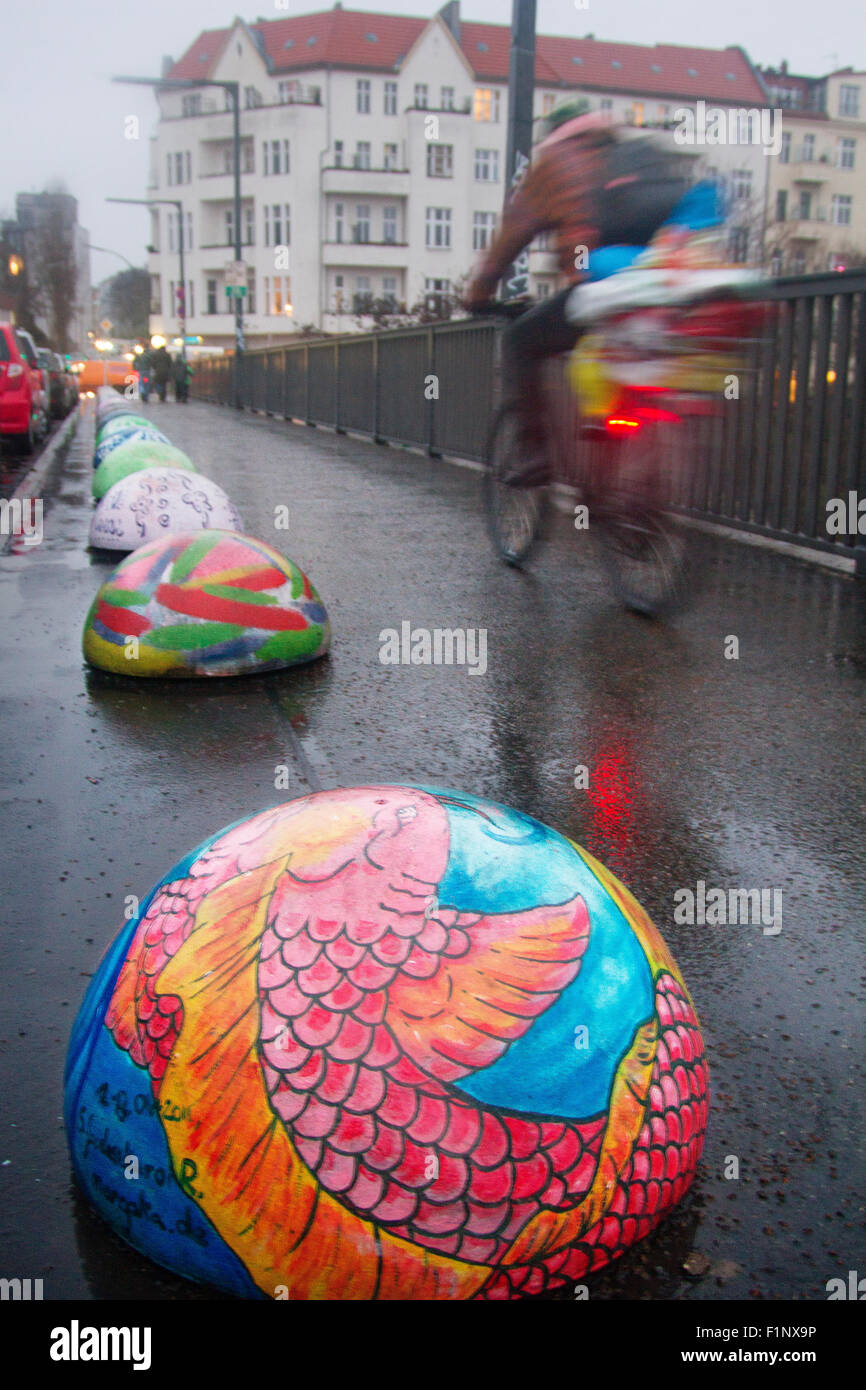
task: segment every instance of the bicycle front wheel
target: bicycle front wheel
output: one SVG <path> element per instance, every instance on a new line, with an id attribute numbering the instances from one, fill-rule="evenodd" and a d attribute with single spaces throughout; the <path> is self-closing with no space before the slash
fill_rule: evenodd
<path id="1" fill-rule="evenodd" d="M 548 490 L 545 486 L 531 488 L 516 486 L 507 480 L 518 475 L 527 462 L 522 452 L 520 440 L 520 417 L 514 405 L 506 403 L 497 411 L 489 436 L 483 480 L 483 492 L 487 529 L 497 553 L 508 565 L 519 566 L 527 560 L 539 539 L 548 507 Z"/>

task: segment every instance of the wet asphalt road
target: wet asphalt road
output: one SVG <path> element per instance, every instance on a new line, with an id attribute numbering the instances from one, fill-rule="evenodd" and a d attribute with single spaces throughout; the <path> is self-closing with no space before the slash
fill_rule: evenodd
<path id="1" fill-rule="evenodd" d="M 864 1267 L 863 1039 L 866 585 L 796 560 L 710 537 L 698 540 L 700 582 L 691 609 L 668 626 L 647 623 L 615 608 L 590 543 L 562 518 L 528 574 L 507 570 L 493 557 L 484 535 L 477 472 L 364 442 L 210 406 L 153 403 L 145 409 L 236 501 L 248 530 L 282 547 L 311 575 L 331 613 L 332 655 L 311 667 L 268 677 L 211 683 L 141 684 L 88 671 L 80 658 L 80 628 L 96 588 L 114 563 L 88 553 L 91 419 L 47 482 L 44 544 L 1 557 L 4 889 L 2 894 L 0 1228 L 4 1275 L 44 1278 L 46 1298 L 201 1298 L 213 1295 L 162 1273 L 111 1235 L 73 1192 L 60 1114 L 63 1059 L 69 1030 L 89 977 L 122 920 L 124 895 L 143 895 L 182 854 L 218 828 L 308 788 L 293 742 L 322 786 L 396 780 L 432 782 L 508 802 L 578 840 L 628 883 L 661 928 L 680 963 L 703 1024 L 713 1082 L 710 1130 L 697 1180 L 676 1215 L 611 1269 L 589 1281 L 590 1297 L 826 1299 L 826 1281 Z M 381 666 L 378 633 L 405 620 L 428 627 L 486 627 L 489 671 L 477 678 L 458 668 Z M 781 889 L 783 931 L 766 937 L 759 927 L 674 926 L 674 891 L 703 879 L 709 886 Z M 695 1281 L 681 1267 L 695 1249 L 708 1257 L 709 1271 Z M 274 768 L 289 763 L 292 790 L 275 792 Z M 289 533 L 273 529 L 277 504 L 290 507 Z M 573 788 L 575 765 L 589 768 L 589 790 Z M 739 637 L 739 661 L 723 656 L 728 635 Z M 739 1180 L 724 1177 L 729 1155 L 739 1159 Z"/>

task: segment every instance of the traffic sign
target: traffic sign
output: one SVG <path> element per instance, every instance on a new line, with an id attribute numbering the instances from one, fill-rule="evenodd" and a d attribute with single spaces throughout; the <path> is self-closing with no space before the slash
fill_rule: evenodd
<path id="1" fill-rule="evenodd" d="M 228 297 L 239 297 L 244 298 L 247 294 L 247 285 L 234 285 L 228 284 L 226 287 L 226 293 Z"/>
<path id="2" fill-rule="evenodd" d="M 224 268 L 225 272 L 225 280 L 226 286 L 244 287 L 247 277 L 247 268 L 245 262 L 241 261 L 232 261 L 226 263 Z"/>

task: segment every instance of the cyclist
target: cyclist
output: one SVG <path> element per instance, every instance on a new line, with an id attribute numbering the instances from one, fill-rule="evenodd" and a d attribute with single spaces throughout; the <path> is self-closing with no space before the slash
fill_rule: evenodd
<path id="1" fill-rule="evenodd" d="M 543 231 L 554 231 L 560 272 L 569 280 L 568 286 L 515 320 L 503 335 L 504 370 L 510 393 L 516 401 L 521 417 L 521 451 L 528 463 L 510 482 L 522 486 L 538 486 L 550 481 L 543 418 L 542 370 L 545 359 L 572 349 L 583 331 L 566 319 L 566 303 L 575 283 L 582 279 L 588 253 L 600 243 L 597 216 L 598 197 L 605 173 L 605 150 L 616 139 L 611 117 L 601 114 L 587 114 L 588 102 L 581 100 L 561 104 L 546 120 L 543 139 L 536 150 L 534 160 L 506 205 L 499 228 L 468 285 L 463 301 L 469 309 L 478 309 L 491 299 L 498 283 L 522 249 Z"/>

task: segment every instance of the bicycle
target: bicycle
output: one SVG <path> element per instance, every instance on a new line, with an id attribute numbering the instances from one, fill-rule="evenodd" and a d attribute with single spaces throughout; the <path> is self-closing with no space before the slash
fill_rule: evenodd
<path id="1" fill-rule="evenodd" d="M 696 402 L 657 387 L 627 387 L 619 390 L 606 409 L 581 410 L 572 372 L 572 386 L 546 391 L 543 414 L 550 476 L 572 487 L 586 511 L 587 528 L 600 543 L 602 561 L 615 594 L 628 609 L 645 616 L 659 616 L 675 609 L 687 591 L 687 536 L 667 508 L 680 489 L 686 467 L 696 472 L 696 457 L 687 423 L 690 413 L 702 413 Z M 520 420 L 515 402 L 506 399 L 496 411 L 488 438 L 483 486 L 487 527 L 496 550 L 507 564 L 520 567 L 528 560 L 545 530 L 550 507 L 550 486 L 515 486 L 526 463 L 520 452 Z M 512 319 L 532 305 L 530 301 L 494 302 L 483 311 Z"/>

